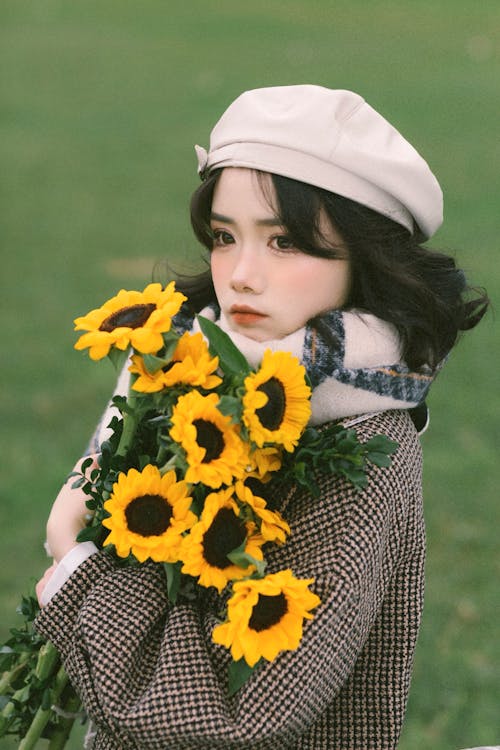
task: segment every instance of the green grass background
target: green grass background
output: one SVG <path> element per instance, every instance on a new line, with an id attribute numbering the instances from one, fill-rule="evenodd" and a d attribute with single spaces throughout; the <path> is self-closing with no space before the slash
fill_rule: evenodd
<path id="1" fill-rule="evenodd" d="M 82 450 L 112 386 L 114 375 L 108 362 L 96 364 L 73 349 L 72 321 L 123 287 L 140 288 L 150 279 L 153 263 L 165 257 L 192 268 L 199 255 L 188 224 L 188 197 L 197 183 L 193 143 L 208 144 L 209 129 L 229 102 L 245 88 L 308 82 L 356 90 L 400 128 L 425 155 L 442 183 L 446 200 L 446 223 L 431 244 L 456 254 L 476 284 L 485 285 L 494 301 L 499 292 L 500 104 L 500 6 L 497 0 L 251 0 L 132 1 L 128 0 L 3 0 L 0 7 L 1 119 L 1 373 L 0 636 L 13 624 L 19 595 L 46 565 L 42 547 L 45 520 L 58 487 Z M 428 550 L 426 606 L 401 750 L 452 750 L 473 745 L 500 743 L 499 462 L 498 328 L 493 313 L 476 330 L 461 341 L 430 395 L 432 426 L 423 439 Z M 81 746 L 76 736 L 69 747 Z"/>

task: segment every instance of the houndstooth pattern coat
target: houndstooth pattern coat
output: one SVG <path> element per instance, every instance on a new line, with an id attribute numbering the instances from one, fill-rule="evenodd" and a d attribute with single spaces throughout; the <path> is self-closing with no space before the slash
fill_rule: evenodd
<path id="1" fill-rule="evenodd" d="M 357 494 L 346 482 L 330 475 L 321 477 L 321 495 L 316 499 L 297 487 L 285 492 L 277 506 L 289 523 L 293 532 L 284 547 L 273 546 L 266 554 L 269 573 L 290 566 L 297 577 L 316 578 L 312 588 L 322 600 L 313 620 L 306 622 L 303 641 L 295 652 L 284 652 L 272 663 L 265 663 L 231 699 L 226 694 L 226 668 L 230 653 L 210 640 L 223 597 L 211 588 L 194 603 L 171 606 L 167 600 L 163 566 L 152 563 L 132 568 L 121 568 L 103 551 L 86 560 L 38 617 L 37 628 L 60 649 L 68 673 L 98 731 L 95 750 L 300 750 L 388 750 L 396 747 L 403 721 L 422 606 L 425 544 L 421 492 L 421 453 L 417 435 L 407 412 L 393 411 L 374 416 L 356 427 L 362 441 L 382 431 L 400 444 L 389 469 L 370 467 L 368 487 Z"/>

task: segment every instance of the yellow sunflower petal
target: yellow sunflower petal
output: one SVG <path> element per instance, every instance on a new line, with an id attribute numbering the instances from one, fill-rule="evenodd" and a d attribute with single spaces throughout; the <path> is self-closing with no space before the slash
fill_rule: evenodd
<path id="1" fill-rule="evenodd" d="M 250 507 L 257 518 L 262 536 L 267 542 L 275 542 L 279 544 L 284 544 L 286 540 L 286 536 L 290 533 L 290 528 L 288 524 L 277 511 L 272 511 L 267 508 L 265 499 L 257 495 L 242 481 L 237 481 L 235 485 L 236 496 L 241 502 Z"/>
<path id="2" fill-rule="evenodd" d="M 142 353 L 155 353 L 163 347 L 162 333 L 170 330 L 172 316 L 178 312 L 186 296 L 176 291 L 172 282 L 164 291 L 160 284 L 150 284 L 142 292 L 122 290 L 114 297 L 104 303 L 101 307 L 75 319 L 75 330 L 87 331 L 75 344 L 76 350 L 91 347 L 90 356 L 94 359 L 101 359 L 107 344 L 108 348 L 114 347 L 124 350 L 131 345 Z M 88 334 L 98 334 L 98 340 L 89 338 Z"/>
<path id="3" fill-rule="evenodd" d="M 198 578 L 198 583 L 204 587 L 214 586 L 220 593 L 229 581 L 243 578 L 251 574 L 255 569 L 253 563 L 241 568 L 226 556 L 243 545 L 246 553 L 256 560 L 263 560 L 262 546 L 265 540 L 259 535 L 254 534 L 254 524 L 243 522 L 239 517 L 239 508 L 232 496 L 232 487 L 209 495 L 205 501 L 204 508 L 198 521 L 183 540 L 180 555 L 183 562 L 182 572 Z"/>
<path id="4" fill-rule="evenodd" d="M 294 356 L 286 352 L 274 352 L 266 350 L 259 370 L 249 375 L 244 381 L 245 393 L 243 400 L 243 420 L 249 431 L 251 440 L 260 448 L 267 443 L 282 445 L 287 451 L 293 451 L 310 417 L 311 412 L 310 401 L 311 391 L 305 380 L 305 369 Z"/>
<path id="5" fill-rule="evenodd" d="M 168 472 L 162 477 L 157 467 L 148 464 L 141 473 L 135 469 L 130 469 L 127 474 L 120 474 L 110 497 L 104 504 L 104 508 L 111 515 L 103 520 L 103 525 L 111 531 L 104 543 L 114 545 L 119 556 L 126 557 L 130 554 L 134 555 L 141 563 L 150 558 L 158 562 L 175 562 L 179 560 L 179 552 L 183 536 L 197 521 L 196 516 L 190 511 L 191 499 L 188 494 L 188 488 L 184 481 L 178 482 L 174 471 Z"/>
<path id="6" fill-rule="evenodd" d="M 243 477 L 248 459 L 248 450 L 240 437 L 237 425 L 233 424 L 229 416 L 225 416 L 217 409 L 218 397 L 215 393 L 204 397 L 197 391 L 192 391 L 178 399 L 172 414 L 170 436 L 181 445 L 185 452 L 188 465 L 185 480 L 193 484 L 200 482 L 216 489 L 223 484 L 230 484 L 234 477 Z"/>
<path id="7" fill-rule="evenodd" d="M 291 570 L 284 570 L 261 579 L 250 579 L 233 584 L 233 595 L 228 602 L 228 620 L 214 630 L 213 637 L 216 642 L 230 649 L 234 660 L 243 657 L 250 666 L 254 666 L 261 657 L 271 662 L 282 650 L 293 650 L 298 647 L 302 636 L 304 619 L 312 616 L 309 611 L 319 605 L 319 600 L 307 587 L 313 581 L 294 578 Z M 249 602 L 252 610 L 249 616 Z"/>

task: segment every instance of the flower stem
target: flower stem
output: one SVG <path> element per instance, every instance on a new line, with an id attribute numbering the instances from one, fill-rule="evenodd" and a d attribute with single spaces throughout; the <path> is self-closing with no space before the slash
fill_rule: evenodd
<path id="1" fill-rule="evenodd" d="M 177 456 L 174 454 L 164 465 L 159 468 L 160 473 L 162 476 L 170 470 L 175 468 L 177 464 Z"/>
<path id="2" fill-rule="evenodd" d="M 41 646 L 35 670 L 35 676 L 41 681 L 46 679 L 49 677 L 59 660 L 59 654 L 57 650 L 50 641 L 48 641 Z"/>
<path id="3" fill-rule="evenodd" d="M 123 415 L 123 428 L 116 454 L 118 456 L 126 456 L 132 444 L 139 419 L 138 415 L 134 412 L 127 411 Z M 133 409 L 136 404 L 136 397 L 129 392 L 129 395 L 127 401 L 129 406 Z"/>
<path id="4" fill-rule="evenodd" d="M 52 735 L 48 746 L 48 750 L 63 750 L 74 724 L 77 713 L 79 711 L 81 704 L 79 697 L 73 692 L 71 693 L 64 706 L 64 712 L 66 715 L 61 718 L 57 727 Z"/>
<path id="5" fill-rule="evenodd" d="M 16 701 L 20 700 L 25 690 L 25 687 L 23 687 L 14 692 L 10 698 L 9 702 L 4 706 L 0 715 L 0 736 L 3 736 L 5 732 L 5 727 L 7 727 L 12 716 L 16 708 Z"/>
<path id="6" fill-rule="evenodd" d="M 30 652 L 24 652 L 20 657 L 18 664 L 9 671 L 5 671 L 0 679 L 0 696 L 4 694 L 6 690 L 9 686 L 18 676 L 23 670 L 25 668 L 30 657 Z"/>
<path id="7" fill-rule="evenodd" d="M 40 707 L 35 715 L 28 731 L 18 746 L 18 750 L 32 750 L 35 746 L 49 720 L 50 720 L 52 712 L 52 708 L 44 709 Z M 51 693 L 50 700 L 50 705 L 56 702 L 59 698 L 63 690 L 68 683 L 68 677 L 62 665 L 57 673 Z"/>

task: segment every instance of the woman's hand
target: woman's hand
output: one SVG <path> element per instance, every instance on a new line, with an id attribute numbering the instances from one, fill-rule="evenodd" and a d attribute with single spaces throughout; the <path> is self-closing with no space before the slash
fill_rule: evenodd
<path id="1" fill-rule="evenodd" d="M 87 495 L 79 488 L 71 488 L 75 477 L 70 477 L 61 489 L 52 507 L 47 524 L 47 542 L 50 554 L 57 564 L 77 543 L 76 538 L 79 532 L 87 525 L 88 517 L 88 510 L 86 506 Z M 81 463 L 89 457 L 85 457 L 76 464 L 74 471 L 80 471 Z M 95 467 L 94 463 L 87 471 L 91 471 Z"/>
<path id="2" fill-rule="evenodd" d="M 49 581 L 55 571 L 57 567 L 57 563 L 54 562 L 44 573 L 43 577 L 38 582 L 35 587 L 36 595 L 40 606 L 43 606 L 41 600 L 43 592 Z"/>

